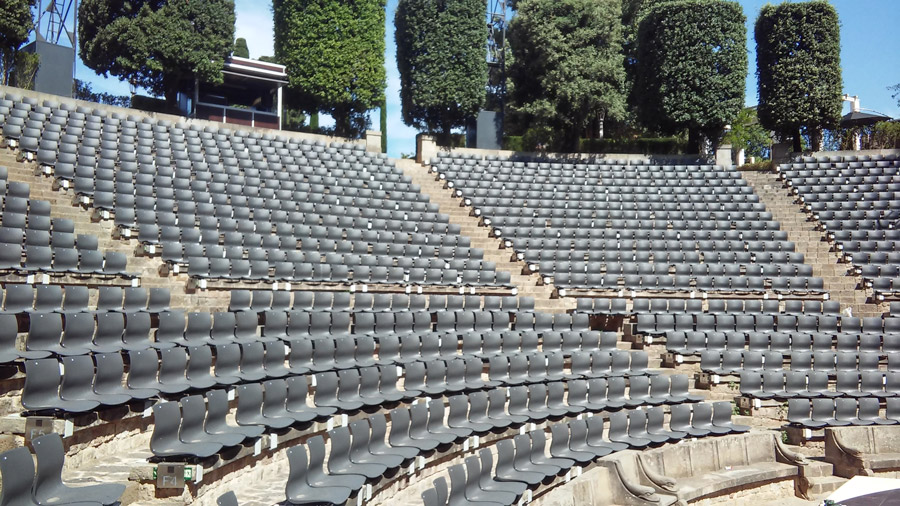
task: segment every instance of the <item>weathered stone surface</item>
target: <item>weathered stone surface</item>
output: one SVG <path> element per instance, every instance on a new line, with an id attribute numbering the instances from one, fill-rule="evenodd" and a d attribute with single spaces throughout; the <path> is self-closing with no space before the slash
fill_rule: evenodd
<path id="1" fill-rule="evenodd" d="M 900 469 L 900 426 L 868 426 L 866 427 L 851 427 L 829 428 L 825 429 L 825 457 L 827 461 L 834 465 L 835 475 L 849 478 L 856 475 L 870 475 L 877 471 L 882 472 Z"/>

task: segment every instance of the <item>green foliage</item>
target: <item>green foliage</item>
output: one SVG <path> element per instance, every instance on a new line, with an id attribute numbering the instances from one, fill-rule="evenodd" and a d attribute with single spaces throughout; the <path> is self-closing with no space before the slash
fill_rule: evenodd
<path id="1" fill-rule="evenodd" d="M 837 12 L 827 1 L 817 1 L 801 3 L 783 3 L 776 6 L 770 5 L 763 6 L 755 26 L 755 38 L 757 46 L 757 68 L 759 103 L 758 113 L 761 124 L 783 138 L 793 137 L 795 151 L 800 151 L 800 130 L 808 131 L 815 147 L 821 137 L 822 129 L 838 127 L 842 105 L 842 82 L 840 62 L 840 36 Z"/>
<path id="2" fill-rule="evenodd" d="M 78 20 L 79 51 L 84 64 L 102 76 L 113 75 L 134 84 L 148 89 L 157 96 L 164 95 L 170 106 L 175 104 L 177 92 L 192 84 L 195 76 L 201 81 L 217 84 L 221 84 L 224 59 L 233 50 L 235 14 L 233 0 L 179 1 L 162 2 L 158 1 L 83 0 L 79 5 Z"/>
<path id="3" fill-rule="evenodd" d="M 767 171 L 771 171 L 773 168 L 771 160 L 765 160 L 752 163 L 746 163 L 738 168 L 737 170 L 742 171 L 746 170 Z"/>
<path id="4" fill-rule="evenodd" d="M 826 147 L 830 150 L 854 150 L 855 135 L 859 133 L 861 142 L 860 147 L 864 150 L 887 149 L 900 149 L 900 122 L 894 121 L 882 121 L 873 125 L 859 126 L 833 131 L 825 130 Z M 835 146 L 828 146 L 830 139 Z"/>
<path id="5" fill-rule="evenodd" d="M 397 50 L 396 54 L 401 86 L 400 94 L 404 124 L 436 135 L 439 145 L 448 145 L 452 128 L 464 126 L 468 118 L 473 117 L 484 103 L 488 76 L 485 49 L 488 34 L 485 22 L 486 0 L 399 0 L 395 20 Z"/>
<path id="6" fill-rule="evenodd" d="M 261 56 L 257 59 L 260 61 L 270 63 L 279 64 L 279 63 L 274 56 Z"/>
<path id="7" fill-rule="evenodd" d="M 232 54 L 237 57 L 246 58 L 250 58 L 249 53 L 249 49 L 245 38 L 237 38 L 235 41 L 233 50 Z"/>
<path id="8" fill-rule="evenodd" d="M 678 137 L 667 137 L 663 138 L 626 138 L 580 139 L 577 152 L 584 153 L 610 153 L 659 155 L 670 154 L 683 154 L 686 150 L 686 140 Z M 537 151 L 538 137 L 533 133 L 528 136 L 504 136 L 502 149 L 523 152 Z"/>
<path id="9" fill-rule="evenodd" d="M 283 108 L 282 121 L 282 130 L 297 131 L 306 131 L 309 129 L 306 125 L 307 116 L 302 111 L 291 108 Z"/>
<path id="10" fill-rule="evenodd" d="M 900 107 L 900 83 L 887 87 L 890 90 L 894 92 L 892 94 L 891 97 L 897 100 L 898 107 Z"/>
<path id="11" fill-rule="evenodd" d="M 686 139 L 679 137 L 665 137 L 659 138 L 645 137 L 643 138 L 615 138 L 593 139 L 582 139 L 579 148 L 579 152 L 588 153 L 610 153 L 658 155 L 673 154 L 684 154 L 687 149 Z"/>
<path id="12" fill-rule="evenodd" d="M 131 97 L 127 96 L 118 96 L 103 92 L 99 93 L 93 91 L 92 85 L 79 79 L 75 79 L 73 85 L 73 97 L 77 99 L 98 103 L 123 107 L 131 107 Z"/>
<path id="13" fill-rule="evenodd" d="M 15 85 L 15 75 L 17 63 L 27 65 L 35 62 L 28 57 L 20 57 L 20 48 L 28 39 L 34 25 L 31 8 L 36 4 L 36 0 L 3 0 L 0 4 L 0 85 Z"/>
<path id="14" fill-rule="evenodd" d="M 716 142 L 724 127 L 733 121 L 743 107 L 747 62 L 745 18 L 738 2 L 720 0 L 680 0 L 656 4 L 640 19 L 638 32 L 633 95 L 639 119 L 646 127 L 666 133 L 675 133 L 688 128 L 692 141 L 690 149 L 695 152 L 699 151 L 699 135 Z"/>
<path id="15" fill-rule="evenodd" d="M 517 152 L 525 151 L 522 141 L 522 136 L 507 135 L 503 137 L 502 144 L 502 150 L 519 151 Z"/>
<path id="16" fill-rule="evenodd" d="M 169 114 L 178 114 L 179 112 L 176 105 L 169 105 L 166 100 L 157 98 L 140 95 L 136 95 L 132 97 L 131 103 L 132 101 L 131 107 L 144 111 Z"/>
<path id="17" fill-rule="evenodd" d="M 874 125 L 872 136 L 872 146 L 868 149 L 900 149 L 900 122 L 894 121 L 890 122 L 879 122 Z"/>
<path id="18" fill-rule="evenodd" d="M 12 75 L 9 81 L 10 85 L 21 88 L 30 90 L 34 89 L 34 80 L 40 65 L 40 54 L 23 51 L 18 51 L 15 57 Z"/>
<path id="19" fill-rule="evenodd" d="M 771 137 L 768 131 L 763 128 L 759 123 L 755 108 L 745 108 L 739 113 L 737 117 L 731 125 L 731 129 L 724 137 L 723 142 L 731 144 L 735 150 L 744 149 L 746 156 L 752 156 L 758 158 L 769 158 L 771 155 Z"/>
<path id="20" fill-rule="evenodd" d="M 511 107 L 526 115 L 531 127 L 552 134 L 546 141 L 556 150 L 564 151 L 576 149 L 581 132 L 593 121 L 605 118 L 621 118 L 625 112 L 625 76 L 622 51 L 621 0 L 518 0 L 517 15 L 510 24 L 509 37 L 512 54 L 509 70 Z"/>
<path id="21" fill-rule="evenodd" d="M 368 110 L 378 106 L 384 95 L 386 77 L 384 64 L 385 34 L 385 0 L 273 0 L 275 58 L 287 67 L 292 104 L 310 112 L 320 111 L 329 113 L 336 121 L 335 134 L 343 136 L 360 137 L 368 126 Z"/>

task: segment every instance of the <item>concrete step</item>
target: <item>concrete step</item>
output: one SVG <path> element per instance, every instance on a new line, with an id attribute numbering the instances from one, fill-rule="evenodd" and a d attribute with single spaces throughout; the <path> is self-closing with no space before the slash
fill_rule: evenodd
<path id="1" fill-rule="evenodd" d="M 848 481 L 848 479 L 835 476 L 822 476 L 822 477 L 809 478 L 809 488 L 807 493 L 811 499 L 830 494 L 839 488 Z"/>
<path id="2" fill-rule="evenodd" d="M 866 301 L 867 297 L 864 291 L 855 289 L 859 279 L 855 276 L 847 276 L 848 265 L 838 263 L 838 257 L 824 237 L 824 233 L 815 229 L 815 223 L 808 221 L 808 217 L 797 200 L 772 171 L 743 171 L 742 176 L 759 196 L 761 201 L 788 234 L 788 240 L 794 242 L 796 251 L 803 253 L 806 263 L 813 267 L 813 275 L 823 278 L 826 290 L 830 293 L 832 299 L 841 303 L 842 309 L 851 308 L 854 315 L 867 314 L 879 314 L 877 306 Z"/>
<path id="3" fill-rule="evenodd" d="M 833 465 L 819 458 L 813 458 L 809 460 L 809 464 L 804 469 L 804 475 L 809 478 L 820 477 L 831 477 L 833 474 Z"/>
<path id="4" fill-rule="evenodd" d="M 526 267 L 525 263 L 514 259 L 512 250 L 501 249 L 502 244 L 501 240 L 492 236 L 492 228 L 480 225 L 479 218 L 471 215 L 471 209 L 463 206 L 461 200 L 453 195 L 453 189 L 447 188 L 445 182 L 436 180 L 433 174 L 429 173 L 426 167 L 411 160 L 398 160 L 397 165 L 429 198 L 430 202 L 438 204 L 440 212 L 449 216 L 450 223 L 460 225 L 461 234 L 470 238 L 472 247 L 484 250 L 484 259 L 495 262 L 498 270 L 510 273 L 512 282 L 516 287 L 520 296 L 534 297 L 536 310 L 550 312 L 564 312 L 574 308 L 574 301 L 565 299 L 551 299 L 554 290 L 553 286 L 538 286 L 540 279 L 537 274 L 523 275 L 522 271 Z"/>
<path id="5" fill-rule="evenodd" d="M 72 220 L 76 233 L 97 236 L 100 250 L 116 251 L 127 253 L 127 271 L 143 273 L 140 277 L 142 287 L 164 287 L 170 290 L 172 307 L 193 311 L 215 311 L 227 309 L 228 300 L 220 295 L 193 295 L 189 297 L 185 292 L 186 276 L 162 278 L 158 276 L 158 270 L 163 262 L 159 257 L 138 257 L 133 254 L 139 243 L 133 239 L 114 239 L 112 234 L 115 227 L 112 221 L 92 221 L 91 210 L 73 203 L 74 193 L 70 190 L 54 190 L 52 178 L 41 175 L 35 175 L 36 162 L 18 162 L 14 156 L 8 151 L 0 153 L 0 165 L 7 166 L 9 180 L 29 184 L 31 198 L 50 201 L 51 207 L 51 217 Z"/>

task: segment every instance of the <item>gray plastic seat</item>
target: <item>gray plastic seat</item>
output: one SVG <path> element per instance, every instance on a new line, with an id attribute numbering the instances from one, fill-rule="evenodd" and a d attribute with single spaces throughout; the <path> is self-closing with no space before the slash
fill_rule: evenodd
<path id="1" fill-rule="evenodd" d="M 59 362 L 55 359 L 30 360 L 25 361 L 25 383 L 22 394 L 22 404 L 28 411 L 47 411 L 80 412 L 90 411 L 98 407 L 100 403 L 96 400 L 65 400 L 61 398 L 59 390 L 62 379 L 60 372 Z"/>
<path id="2" fill-rule="evenodd" d="M 300 445 L 289 448 L 287 452 L 289 467 L 289 474 L 285 490 L 288 504 L 307 505 L 324 504 L 340 505 L 346 503 L 354 490 L 348 486 L 337 483 L 324 472 L 325 446 L 322 436 L 315 436 L 306 441 L 306 445 Z M 306 457 L 309 450 L 309 458 Z"/>
<path id="3" fill-rule="evenodd" d="M 163 402 L 153 406 L 154 420 L 154 427 L 150 442 L 150 448 L 154 456 L 165 459 L 206 458 L 216 454 L 223 449 L 223 444 L 210 442 L 200 443 L 186 443 L 180 440 L 179 435 L 181 420 L 181 411 L 178 402 Z"/>
<path id="4" fill-rule="evenodd" d="M 206 393 L 207 405 L 206 417 L 204 429 L 208 434 L 215 436 L 227 436 L 231 434 L 238 434 L 242 436 L 246 439 L 250 439 L 258 437 L 264 432 L 265 428 L 260 425 L 232 425 L 227 423 L 227 417 L 229 410 L 227 394 L 224 390 L 211 390 Z"/>
<path id="5" fill-rule="evenodd" d="M 95 502 L 107 506 L 117 504 L 125 489 L 125 485 L 117 484 L 103 484 L 75 487 L 70 487 L 63 483 L 61 475 L 64 462 L 65 452 L 61 437 L 55 433 L 45 435 L 32 439 L 32 447 L 37 458 L 37 464 L 32 495 L 37 503 L 44 505 L 83 502 Z"/>

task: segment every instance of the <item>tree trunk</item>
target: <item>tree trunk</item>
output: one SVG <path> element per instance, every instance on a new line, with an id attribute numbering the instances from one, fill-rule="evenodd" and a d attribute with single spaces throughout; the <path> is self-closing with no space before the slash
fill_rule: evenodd
<path id="1" fill-rule="evenodd" d="M 441 122 L 441 126 L 439 132 L 437 132 L 437 139 L 436 139 L 438 146 L 447 147 L 448 149 L 452 149 L 452 128 L 451 124 L 448 120 L 444 119 Z"/>
<path id="2" fill-rule="evenodd" d="M 178 107 L 178 80 L 176 77 L 166 74 L 163 78 L 164 95 L 167 112 L 177 111 Z"/>
<path id="3" fill-rule="evenodd" d="M 823 142 L 823 130 L 820 128 L 814 128 L 810 130 L 810 150 L 816 152 L 821 151 Z"/>
<path id="4" fill-rule="evenodd" d="M 799 126 L 794 133 L 793 138 L 793 153 L 802 153 L 802 139 L 801 134 Z"/>
<path id="5" fill-rule="evenodd" d="M 703 137 L 698 129 L 694 128 L 688 128 L 688 141 L 687 148 L 688 154 L 700 154 L 702 138 Z"/>

